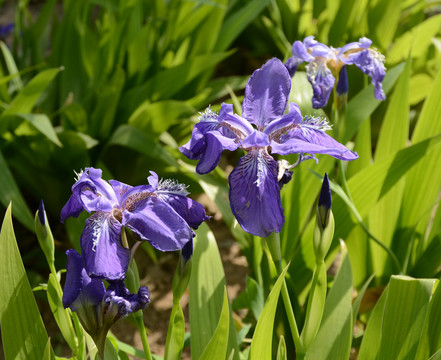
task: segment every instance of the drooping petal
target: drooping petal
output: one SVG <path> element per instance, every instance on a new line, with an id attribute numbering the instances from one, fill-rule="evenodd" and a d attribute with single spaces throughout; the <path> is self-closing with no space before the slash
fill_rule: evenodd
<path id="1" fill-rule="evenodd" d="M 289 94 L 291 87 L 291 78 L 286 68 L 279 59 L 273 58 L 264 64 L 260 69 L 256 70 L 248 81 L 242 106 L 243 110 L 242 116 L 249 121 L 257 126 L 259 130 L 263 130 L 270 122 L 282 116 L 286 108 Z"/>
<path id="2" fill-rule="evenodd" d="M 320 122 L 320 119 L 312 118 L 306 118 L 302 124 L 289 132 L 284 136 L 280 138 L 278 142 L 274 141 L 271 142 L 271 152 L 283 155 L 298 153 L 321 154 L 327 154 L 339 159 L 348 161 L 357 159 L 358 155 L 354 152 L 351 151 L 341 144 L 325 133 L 323 128 L 327 129 L 326 122 Z"/>
<path id="3" fill-rule="evenodd" d="M 205 134 L 210 131 L 215 131 L 218 127 L 218 114 L 208 108 L 202 115 L 200 118 L 200 122 L 194 125 L 191 138 L 187 143 L 179 148 L 184 155 L 191 160 L 199 160 L 205 150 L 206 146 Z"/>
<path id="4" fill-rule="evenodd" d="M 66 271 L 66 279 L 63 294 L 63 298 L 62 300 L 64 308 L 70 307 L 74 311 L 78 310 L 79 306 L 96 305 L 102 300 L 105 290 L 103 282 L 97 279 L 91 279 L 87 274 L 83 266 L 83 259 L 73 248 L 66 251 L 67 258 Z"/>
<path id="5" fill-rule="evenodd" d="M 118 280 L 124 278 L 130 259 L 130 250 L 124 247 L 121 242 L 121 224 L 111 213 L 97 212 L 87 219 L 85 227 L 81 236 L 81 246 L 85 264 L 85 268 L 90 277 L 103 278 L 111 280 Z"/>
<path id="6" fill-rule="evenodd" d="M 72 194 L 69 199 L 62 209 L 60 216 L 62 224 L 68 218 L 72 216 L 73 217 L 78 217 L 81 213 L 84 210 L 82 201 L 81 201 L 79 196 L 75 194 Z"/>
<path id="7" fill-rule="evenodd" d="M 346 65 L 343 65 L 343 66 L 340 71 L 338 81 L 336 88 L 336 91 L 338 95 L 341 95 L 349 93 L 348 92 L 348 86 L 349 88 L 347 74 Z"/>
<path id="8" fill-rule="evenodd" d="M 375 88 L 375 97 L 379 100 L 385 100 L 385 96 L 384 92 L 382 88 L 382 82 L 385 76 L 385 72 L 386 70 L 384 64 L 385 59 L 383 55 L 376 51 L 372 49 L 367 49 L 362 51 L 348 55 L 346 61 L 347 64 L 354 64 L 362 71 L 366 74 L 371 77 L 373 84 Z"/>
<path id="9" fill-rule="evenodd" d="M 205 174 L 211 172 L 218 165 L 221 155 L 224 150 L 228 150 L 233 151 L 237 149 L 239 145 L 235 141 L 234 139 L 228 138 L 224 136 L 218 132 L 212 131 L 205 134 L 206 147 L 201 155 L 200 160 L 196 167 L 196 172 L 199 174 Z"/>
<path id="10" fill-rule="evenodd" d="M 89 212 L 96 211 L 105 211 L 110 212 L 114 206 L 118 206 L 118 199 L 111 185 L 102 179 L 101 180 L 102 171 L 91 167 L 87 168 L 78 175 L 78 179 L 72 187 L 72 195 L 62 210 L 61 215 L 61 220 L 63 223 L 65 219 L 71 216 L 76 217 L 80 214 L 83 209 Z"/>
<path id="11" fill-rule="evenodd" d="M 326 65 L 324 58 L 317 58 L 317 60 L 310 62 L 307 66 L 307 77 L 313 88 L 313 96 L 312 100 L 314 109 L 320 108 L 324 107 L 327 103 L 330 95 L 334 86 L 335 79 L 331 72 Z"/>
<path id="12" fill-rule="evenodd" d="M 199 203 L 187 197 L 188 193 L 185 186 L 176 182 L 168 180 L 159 182 L 157 189 L 155 192 L 161 200 L 168 204 L 186 221 L 191 228 L 197 229 L 202 222 L 211 218 L 206 215 L 204 207 Z"/>
<path id="13" fill-rule="evenodd" d="M 284 222 L 283 209 L 281 205 L 280 192 L 277 176 L 278 168 L 276 161 L 268 155 L 265 149 L 253 150 L 240 159 L 238 164 L 229 176 L 229 183 L 230 187 L 229 196 L 232 211 L 239 223 L 245 231 L 257 236 L 265 237 L 269 235 L 273 232 L 280 232 Z"/>
<path id="14" fill-rule="evenodd" d="M 141 237 L 141 239 L 149 241 L 154 247 L 162 251 L 169 251 L 180 250 L 189 240 L 193 238 L 194 234 L 185 220 L 169 205 L 157 197 L 153 196 L 140 201 L 132 208 L 125 209 L 123 213 L 123 225 L 126 226 Z"/>

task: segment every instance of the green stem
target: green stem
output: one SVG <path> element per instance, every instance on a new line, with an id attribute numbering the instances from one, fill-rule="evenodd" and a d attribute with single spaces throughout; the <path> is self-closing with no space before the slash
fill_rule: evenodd
<path id="1" fill-rule="evenodd" d="M 291 303 L 288 290 L 285 279 L 284 278 L 281 291 L 282 293 L 282 297 L 286 313 L 291 331 L 294 343 L 296 350 L 301 352 L 302 347 L 295 317 Z M 269 237 L 266 238 L 268 247 L 270 251 L 271 256 L 276 267 L 278 275 L 282 274 L 283 268 L 280 247 L 280 239 L 279 234 L 272 233 Z"/>
<path id="2" fill-rule="evenodd" d="M 143 319 L 142 311 L 140 310 L 134 314 L 135 319 L 140 333 L 142 343 L 145 355 L 146 360 L 152 360 L 152 356 L 151 354 L 149 345 L 146 331 Z"/>
<path id="3" fill-rule="evenodd" d="M 103 328 L 102 328 L 99 334 L 97 341 L 95 342 L 97 346 L 99 356 L 101 360 L 105 360 L 105 349 L 107 334 L 108 331 Z"/>

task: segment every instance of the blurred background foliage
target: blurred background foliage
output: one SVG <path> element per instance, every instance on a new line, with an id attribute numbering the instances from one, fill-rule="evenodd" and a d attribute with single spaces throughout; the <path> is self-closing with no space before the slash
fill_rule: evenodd
<path id="1" fill-rule="evenodd" d="M 293 263 L 286 277 L 298 321 L 302 321 L 314 264 L 312 241 L 314 210 L 321 183 L 316 177 L 328 172 L 334 180 L 335 243 L 327 260 L 329 267 L 337 256 L 338 237 L 346 241 L 353 269 L 354 286 L 359 289 L 374 272 L 376 277 L 371 285 L 385 286 L 391 274 L 403 273 L 418 277 L 438 277 L 441 260 L 441 211 L 439 207 L 441 180 L 440 151 L 441 117 L 441 3 L 435 0 L 245 0 L 165 0 L 143 1 L 94 0 L 34 1 L 19 0 L 15 2 L 0 1 L 0 10 L 13 8 L 13 18 L 2 18 L 2 25 L 13 21 L 14 29 L 0 44 L 0 201 L 4 209 L 13 201 L 13 216 L 23 225 L 18 231 L 29 235 L 33 230 L 33 213 L 42 198 L 54 226 L 58 222 L 59 212 L 69 196 L 75 170 L 90 166 L 104 168 L 104 178 L 114 178 L 133 185 L 144 183 L 149 171 L 187 183 L 192 194 L 205 192 L 216 205 L 247 258 L 251 271 L 244 296 L 261 298 L 276 276 L 260 239 L 245 234 L 236 224 L 228 203 L 227 173 L 229 164 L 236 165 L 239 154 L 225 154 L 222 168 L 202 177 L 194 173 L 195 162 L 186 161 L 177 148 L 189 139 L 198 112 L 210 105 L 216 110 L 222 101 L 233 102 L 237 108 L 249 75 L 271 57 L 289 58 L 293 41 L 312 35 L 321 42 L 338 47 L 366 35 L 386 58 L 387 76 L 384 83 L 387 100 L 377 101 L 365 75 L 353 68 L 348 68 L 349 90 L 345 124 L 338 137 L 358 152 L 361 158 L 344 167 L 345 177 L 339 171 L 334 159 L 322 156 L 318 165 L 306 163 L 295 169 L 294 179 L 282 191 L 286 222 L 281 234 L 284 261 Z M 312 90 L 301 67 L 293 80 L 292 101 L 299 103 L 303 114 L 316 114 L 331 117 L 331 102 L 323 111 L 312 110 L 311 103 Z M 67 236 L 76 248 L 84 219 L 67 221 Z M 234 309 L 249 308 L 249 318 L 257 319 L 262 307 L 251 307 L 241 297 L 232 304 Z M 397 256 L 400 268 L 396 268 L 387 252 L 374 241 L 378 240 Z M 55 230 L 57 240 L 66 241 L 65 229 Z M 24 259 L 39 255 L 30 247 Z"/>

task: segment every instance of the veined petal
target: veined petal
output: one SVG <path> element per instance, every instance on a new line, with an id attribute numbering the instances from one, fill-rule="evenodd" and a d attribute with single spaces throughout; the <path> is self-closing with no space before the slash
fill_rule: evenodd
<path id="1" fill-rule="evenodd" d="M 70 307 L 74 311 L 78 310 L 78 306 L 93 305 L 97 305 L 102 300 L 105 290 L 103 282 L 97 279 L 91 279 L 87 274 L 83 266 L 83 259 L 73 248 L 66 251 L 67 258 L 66 271 L 66 279 L 63 294 L 63 299 L 62 299 L 64 308 Z"/>
<path id="2" fill-rule="evenodd" d="M 385 72 L 386 70 L 384 64 L 385 59 L 383 55 L 376 51 L 372 49 L 367 49 L 362 51 L 347 55 L 346 64 L 354 64 L 362 71 L 366 74 L 371 77 L 373 84 L 375 88 L 375 97 L 379 100 L 385 100 L 385 96 L 384 92 L 382 88 L 382 82 L 385 76 Z"/>
<path id="3" fill-rule="evenodd" d="M 160 199 L 170 205 L 187 223 L 192 229 L 197 229 L 202 222 L 211 218 L 206 215 L 204 207 L 199 203 L 187 197 L 188 192 L 186 190 L 186 186 L 170 180 L 167 180 L 159 182 L 158 187 L 155 193 L 157 194 Z"/>
<path id="4" fill-rule="evenodd" d="M 321 154 L 327 154 L 339 159 L 348 161 L 357 159 L 359 157 L 356 153 L 351 151 L 328 135 L 323 131 L 323 127 L 326 127 L 326 123 L 322 122 L 318 122 L 316 118 L 306 118 L 306 120 L 298 127 L 292 130 L 285 136 L 279 139 L 279 142 L 273 141 L 271 143 L 271 152 L 283 155 L 298 153 Z"/>
<path id="5" fill-rule="evenodd" d="M 125 193 L 131 189 L 132 189 L 132 186 L 126 184 L 116 180 L 109 180 L 109 182 L 111 185 L 117 198 L 119 203 L 121 203 L 121 199 Z"/>
<path id="6" fill-rule="evenodd" d="M 298 105 L 294 103 L 289 103 L 289 113 L 281 118 L 274 121 L 265 128 L 264 133 L 269 135 L 270 139 L 278 138 L 281 135 L 285 133 L 293 128 L 302 122 L 303 118 L 301 114 L 300 109 Z"/>
<path id="7" fill-rule="evenodd" d="M 75 194 L 74 194 L 72 195 L 71 195 L 68 201 L 64 206 L 61 212 L 60 218 L 62 223 L 68 218 L 72 216 L 73 217 L 78 217 L 81 213 L 84 210 L 82 201 L 81 201 L 79 196 Z"/>
<path id="8" fill-rule="evenodd" d="M 282 116 L 286 108 L 289 94 L 291 87 L 291 78 L 286 68 L 279 59 L 273 58 L 267 62 L 259 69 L 254 72 L 247 84 L 245 91 L 245 96 L 243 102 L 243 112 L 242 116 L 249 121 L 257 126 L 259 130 L 263 130 L 270 122 Z"/>
<path id="9" fill-rule="evenodd" d="M 185 220 L 169 205 L 161 200 L 157 197 L 150 197 L 136 203 L 136 207 L 129 211 L 124 209 L 123 216 L 123 225 L 126 226 L 141 237 L 141 239 L 149 241 L 154 247 L 162 251 L 169 251 L 180 250 L 189 240 L 193 238 L 194 234 Z"/>
<path id="10" fill-rule="evenodd" d="M 99 211 L 94 214 L 87 219 L 85 227 L 81 236 L 81 246 L 85 264 L 85 268 L 90 277 L 103 278 L 111 280 L 123 279 L 130 260 L 130 250 L 124 247 L 121 242 L 121 224 L 112 214 Z"/>
<path id="11" fill-rule="evenodd" d="M 281 205 L 280 192 L 277 176 L 278 168 L 276 161 L 267 153 L 265 149 L 253 150 L 240 159 L 238 164 L 229 176 L 229 183 L 230 187 L 229 194 L 230 202 L 232 211 L 239 223 L 245 231 L 257 236 L 265 237 L 269 235 L 273 232 L 280 232 L 284 222 L 283 209 Z"/>
<path id="12" fill-rule="evenodd" d="M 312 101 L 315 109 L 324 107 L 327 103 L 330 95 L 334 86 L 335 79 L 331 72 L 326 65 L 324 58 L 319 58 L 312 62 L 307 65 L 307 77 L 313 88 L 313 97 Z"/>
<path id="13" fill-rule="evenodd" d="M 244 138 L 254 131 L 253 126 L 246 120 L 237 114 L 233 114 L 231 105 L 223 103 L 221 109 L 219 116 L 219 125 L 223 128 L 227 129 L 231 132 L 229 137 L 239 140 Z"/>
<path id="14" fill-rule="evenodd" d="M 77 201 L 81 201 L 84 209 L 89 212 L 96 211 L 111 211 L 113 207 L 118 204 L 118 200 L 114 191 L 110 184 L 101 178 L 102 170 L 90 167 L 87 168 L 78 175 L 79 179 L 75 183 L 72 188 L 73 196 L 77 196 Z"/>
<path id="15" fill-rule="evenodd" d="M 258 148 L 269 146 L 270 144 L 269 138 L 267 134 L 263 132 L 256 130 L 241 142 L 241 147 L 246 149 L 249 148 L 256 147 L 260 147 Z"/>
<path id="16" fill-rule="evenodd" d="M 223 150 L 228 150 L 233 151 L 237 149 L 239 145 L 234 139 L 228 138 L 222 135 L 218 132 L 208 132 L 205 136 L 206 146 L 204 150 L 201 155 L 200 160 L 196 167 L 196 172 L 199 174 L 205 174 L 211 172 L 218 164 Z"/>

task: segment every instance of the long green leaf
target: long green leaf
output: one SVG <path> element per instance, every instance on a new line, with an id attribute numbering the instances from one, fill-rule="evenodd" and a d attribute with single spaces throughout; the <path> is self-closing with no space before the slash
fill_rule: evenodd
<path id="1" fill-rule="evenodd" d="M 402 227 L 410 227 L 414 226 L 424 213 L 429 211 L 434 204 L 438 196 L 441 185 L 441 168 L 439 164 L 441 149 L 437 148 L 426 154 L 422 160 L 411 171 L 406 178 L 406 183 L 403 200 L 401 223 Z M 415 128 L 412 138 L 412 145 L 433 136 L 441 133 L 441 122 L 432 120 L 436 119 L 441 112 L 441 72 L 440 70 L 433 84 L 432 90 L 424 104 L 422 111 Z M 427 213 L 426 220 L 421 222 L 421 226 L 424 227 L 431 213 Z"/>
<path id="2" fill-rule="evenodd" d="M 257 16 L 268 4 L 270 0 L 252 0 L 238 10 L 233 14 L 228 16 L 222 27 L 220 31 L 219 36 L 215 49 L 218 51 L 224 51 L 246 27 L 250 22 L 254 20 Z"/>
<path id="3" fill-rule="evenodd" d="M 285 281 L 285 276 L 289 266 L 289 263 L 280 275 L 272 289 L 268 297 L 264 307 L 258 320 L 251 345 L 249 359 L 252 360 L 258 359 L 265 360 L 271 359 L 272 345 L 272 338 L 275 314 L 280 292 L 284 281 Z"/>
<path id="4" fill-rule="evenodd" d="M 169 165 L 177 167 L 178 165 L 175 159 L 167 150 L 151 137 L 132 126 L 128 125 L 121 125 L 113 134 L 107 145 L 118 145 L 127 147 L 139 152 L 151 158 L 160 160 Z"/>
<path id="5" fill-rule="evenodd" d="M 424 322 L 428 308 L 432 290 L 435 280 L 433 279 L 417 279 L 401 276 L 392 276 L 385 307 L 381 337 L 381 343 L 378 357 L 380 360 L 393 359 L 403 359 L 414 360 L 418 344 L 423 330 Z"/>
<path id="6" fill-rule="evenodd" d="M 29 113 L 25 114 L 17 114 L 17 116 L 22 118 L 26 120 L 41 133 L 45 136 L 51 141 L 58 146 L 62 148 L 62 144 L 59 139 L 57 135 L 49 118 L 46 114 L 36 114 Z"/>
<path id="7" fill-rule="evenodd" d="M 224 297 L 223 304 L 218 324 L 214 333 L 212 337 L 201 355 L 200 360 L 223 360 L 226 358 L 228 341 L 229 325 L 230 316 L 229 311 L 229 302 L 227 294 L 226 287 L 224 289 Z"/>
<path id="8" fill-rule="evenodd" d="M 374 90 L 372 84 L 370 84 L 356 95 L 354 98 L 349 101 L 347 108 L 346 125 L 345 132 L 342 143 L 347 143 L 353 136 L 361 125 L 374 111 L 380 105 L 381 101 L 374 98 Z M 404 64 L 400 64 L 387 71 L 386 76 L 383 82 L 383 87 L 386 94 L 390 91 L 404 68 Z"/>
<path id="9" fill-rule="evenodd" d="M 2 290 L 0 292 L 0 322 L 2 339 L 5 357 L 6 360 L 18 359 L 41 360 L 45 352 L 46 345 L 48 342 L 48 337 L 23 266 L 13 229 L 11 214 L 11 204 L 7 210 L 0 233 L 0 285 Z"/>
<path id="10" fill-rule="evenodd" d="M 4 118 L 4 117 L 21 113 L 27 113 L 31 112 L 37 101 L 47 87 L 53 80 L 58 73 L 63 69 L 61 68 L 54 68 L 45 70 L 36 75 L 18 94 L 13 100 L 9 106 L 2 114 L 0 117 L 1 122 Z"/>
<path id="11" fill-rule="evenodd" d="M 219 252 L 216 242 L 212 233 L 206 224 L 202 224 L 197 231 L 197 235 L 194 240 L 194 251 L 192 259 L 192 270 L 190 280 L 190 299 L 189 303 L 190 309 L 190 321 L 192 358 L 199 359 L 216 330 L 222 309 L 224 296 L 225 277 Z M 234 323 L 230 320 L 228 340 L 228 355 L 234 349 L 235 352 L 234 359 L 238 359 L 238 350 L 236 342 L 236 334 L 234 328 Z"/>
<path id="12" fill-rule="evenodd" d="M 369 318 L 360 349 L 358 360 L 371 360 L 376 359 L 380 348 L 381 334 L 381 330 L 383 321 L 383 317 L 385 305 L 389 288 L 387 287 L 382 294 L 374 308 Z"/>
<path id="13" fill-rule="evenodd" d="M 384 159 L 376 162 L 364 170 L 359 172 L 348 181 L 348 186 L 350 190 L 354 204 L 362 217 L 366 215 L 373 205 L 393 188 L 399 180 L 429 152 L 439 148 L 441 141 L 441 134 L 399 151 L 390 155 Z M 333 209 L 336 222 L 339 225 L 336 228 L 336 236 L 345 238 L 355 224 L 348 213 L 340 198 L 336 198 L 333 204 Z"/>
<path id="14" fill-rule="evenodd" d="M 430 301 L 429 308 L 426 317 L 425 322 L 418 347 L 416 357 L 415 355 L 415 360 L 424 360 L 428 358 L 438 350 L 441 346 L 441 322 L 437 320 L 441 319 L 441 287 L 438 281 L 436 289 Z"/>
<path id="15" fill-rule="evenodd" d="M 405 147 L 408 141 L 409 125 L 409 81 L 411 66 L 410 57 L 392 95 L 390 103 L 384 118 L 376 149 L 375 158 L 376 161 L 386 158 L 389 155 Z M 383 242 L 386 246 L 391 247 L 392 240 L 394 233 L 395 227 L 401 207 L 401 201 L 406 180 L 402 178 L 397 185 L 374 206 L 369 213 L 369 226 L 372 233 Z M 385 272 L 385 268 L 388 258 L 384 250 L 376 246 L 372 246 L 372 259 L 376 276 L 381 277 Z"/>
<path id="16" fill-rule="evenodd" d="M 2 184 L 0 188 L 0 201 L 6 208 L 10 202 L 14 203 L 13 215 L 27 228 L 31 231 L 35 231 L 33 217 L 26 203 L 23 198 L 12 174 L 1 152 L 0 153 L 0 184 Z"/>

